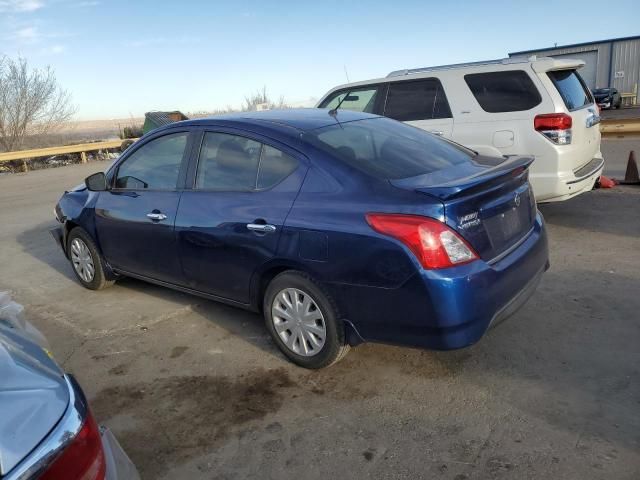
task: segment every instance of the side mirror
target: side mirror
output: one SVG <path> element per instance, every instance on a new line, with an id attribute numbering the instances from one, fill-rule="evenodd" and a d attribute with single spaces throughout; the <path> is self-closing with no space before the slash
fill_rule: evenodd
<path id="1" fill-rule="evenodd" d="M 85 184 L 88 190 L 93 191 L 107 191 L 107 183 L 105 174 L 102 172 L 92 174 L 85 179 Z"/>

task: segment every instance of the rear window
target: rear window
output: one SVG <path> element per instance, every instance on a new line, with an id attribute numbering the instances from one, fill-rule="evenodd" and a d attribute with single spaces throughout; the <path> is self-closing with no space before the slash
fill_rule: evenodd
<path id="1" fill-rule="evenodd" d="M 575 110 L 592 103 L 591 95 L 579 74 L 574 70 L 561 70 L 559 71 L 550 71 L 547 74 L 560 94 L 566 106 L 570 111 Z"/>
<path id="2" fill-rule="evenodd" d="M 442 85 L 438 79 L 433 78 L 424 80 L 396 82 L 389 84 L 384 114 L 386 116 L 401 121 L 424 120 L 428 119 L 451 118 L 451 113 Z"/>
<path id="3" fill-rule="evenodd" d="M 376 118 L 332 125 L 306 132 L 303 138 L 309 143 L 332 156 L 361 171 L 377 178 L 393 180 L 412 177 L 431 173 L 470 161 L 472 152 L 441 139 L 417 128 L 385 118 Z"/>
<path id="4" fill-rule="evenodd" d="M 527 73 L 521 70 L 493 72 L 464 75 L 464 78 L 473 95 L 483 110 L 490 113 L 496 113 L 528 110 L 541 103 L 541 97 L 536 87 Z"/>

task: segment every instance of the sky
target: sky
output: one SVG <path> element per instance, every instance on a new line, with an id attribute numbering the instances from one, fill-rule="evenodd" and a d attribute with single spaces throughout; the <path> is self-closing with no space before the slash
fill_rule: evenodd
<path id="1" fill-rule="evenodd" d="M 382 77 L 393 70 L 506 57 L 510 52 L 640 34 L 638 0 L 619 0 L 609 6 L 606 2 L 589 0 L 437 1 L 321 0 L 312 1 L 188 0 L 167 2 L 142 0 L 0 0 L 0 55 L 25 57 L 33 67 L 52 66 L 61 85 L 72 94 L 79 120 L 137 117 L 150 110 L 177 110 L 197 112 L 240 106 L 246 96 L 265 87 L 273 100 L 283 96 L 286 102 L 298 106 L 312 106 L 328 89 L 343 83 Z"/>

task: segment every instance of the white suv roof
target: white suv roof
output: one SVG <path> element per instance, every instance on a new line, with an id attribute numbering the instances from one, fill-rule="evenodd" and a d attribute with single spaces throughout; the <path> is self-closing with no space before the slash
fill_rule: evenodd
<path id="1" fill-rule="evenodd" d="M 492 60 L 462 63 L 410 69 L 391 71 L 386 78 L 416 74 L 429 72 L 456 69 L 468 67 L 478 67 L 488 65 L 508 65 L 524 63 L 531 63 L 534 71 L 541 72 L 552 70 L 575 68 L 579 68 L 585 65 L 584 60 L 574 59 L 557 59 L 549 57 L 540 57 L 533 56 L 529 57 L 516 57 Z"/>

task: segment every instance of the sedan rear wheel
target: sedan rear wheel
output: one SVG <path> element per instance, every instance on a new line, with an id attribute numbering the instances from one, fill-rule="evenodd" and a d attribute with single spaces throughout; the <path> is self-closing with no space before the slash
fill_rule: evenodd
<path id="1" fill-rule="evenodd" d="M 266 326 L 278 347 L 290 360 L 302 367 L 316 369 L 326 367 L 340 360 L 350 349 L 345 340 L 344 324 L 332 299 L 319 283 L 307 274 L 296 271 L 287 271 L 276 276 L 268 286 L 264 299 L 264 311 Z"/>

